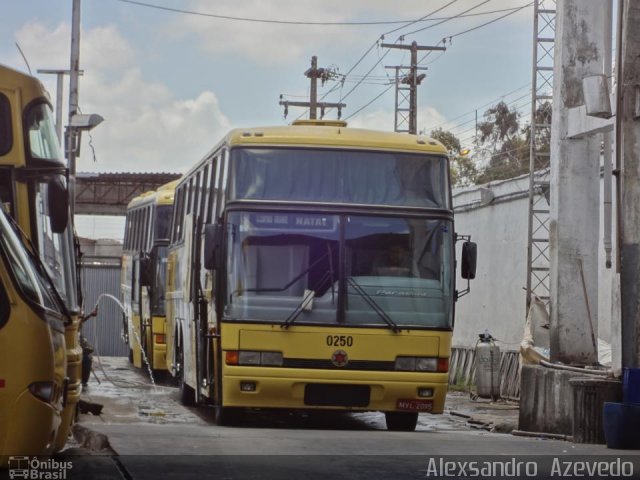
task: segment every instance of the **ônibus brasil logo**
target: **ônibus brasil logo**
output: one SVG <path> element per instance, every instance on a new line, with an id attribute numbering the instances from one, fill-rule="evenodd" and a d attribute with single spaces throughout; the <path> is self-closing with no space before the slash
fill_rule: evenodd
<path id="1" fill-rule="evenodd" d="M 63 480 L 67 479 L 67 471 L 72 469 L 72 462 L 68 461 L 61 461 L 53 459 L 38 459 L 37 457 L 19 456 L 10 456 L 8 463 L 10 479 L 47 480 Z"/>

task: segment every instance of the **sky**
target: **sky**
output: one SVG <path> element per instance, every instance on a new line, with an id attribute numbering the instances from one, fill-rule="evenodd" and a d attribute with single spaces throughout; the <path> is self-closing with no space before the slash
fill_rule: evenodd
<path id="1" fill-rule="evenodd" d="M 407 65 L 410 59 L 407 51 L 380 47 L 382 34 L 386 43 L 410 44 L 446 46 L 446 52 L 432 51 L 420 63 L 427 75 L 418 90 L 418 129 L 428 132 L 437 127 L 453 130 L 464 145 L 472 145 L 476 109 L 480 121 L 485 110 L 502 99 L 522 112 L 522 120 L 529 118 L 532 51 L 533 7 L 528 0 L 311 0 L 81 0 L 81 37 L 79 103 L 83 113 L 98 113 L 106 120 L 91 132 L 91 138 L 84 134 L 78 172 L 183 172 L 200 159 L 231 128 L 287 124 L 306 112 L 292 106 L 286 119 L 278 102 L 281 94 L 290 101 L 307 101 L 310 82 L 304 75 L 314 54 L 320 65 L 341 75 L 319 87 L 319 97 L 329 102 L 346 102 L 342 117 L 352 126 L 392 131 L 394 127 L 394 87 L 389 84 L 394 74 L 386 65 Z M 66 69 L 69 65 L 72 0 L 0 0 L 0 63 L 22 71 L 28 69 L 16 46 L 18 42 L 34 75 L 41 79 L 55 100 L 55 76 L 38 74 L 37 69 Z M 97 219 L 79 218 L 77 225 L 80 235 L 120 237 L 122 219 L 106 217 Z M 215 18 L 221 16 L 294 23 L 271 23 Z M 65 84 L 65 105 L 69 86 Z M 333 110 L 326 118 L 336 118 Z M 509 10 L 528 5 L 520 11 Z"/>

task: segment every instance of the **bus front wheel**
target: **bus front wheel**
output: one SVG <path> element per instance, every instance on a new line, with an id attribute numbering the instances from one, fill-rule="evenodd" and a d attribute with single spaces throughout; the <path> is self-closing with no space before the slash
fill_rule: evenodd
<path id="1" fill-rule="evenodd" d="M 195 405 L 195 392 L 193 388 L 186 384 L 184 377 L 184 357 L 182 349 L 180 347 L 179 352 L 179 362 L 176 366 L 176 379 L 178 383 L 181 403 L 186 406 L 191 406 Z"/>
<path id="2" fill-rule="evenodd" d="M 418 412 L 385 412 L 385 417 L 387 429 L 391 431 L 414 431 L 417 425 L 418 416 Z"/>
<path id="3" fill-rule="evenodd" d="M 216 425 L 221 426 L 231 426 L 236 425 L 240 421 L 241 413 L 241 409 L 239 408 L 217 406 L 215 408 L 215 419 Z"/>

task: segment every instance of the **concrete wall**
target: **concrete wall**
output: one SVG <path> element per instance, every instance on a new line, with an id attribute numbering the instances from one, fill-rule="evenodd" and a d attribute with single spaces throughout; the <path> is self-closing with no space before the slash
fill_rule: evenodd
<path id="1" fill-rule="evenodd" d="M 456 305 L 456 322 L 454 331 L 453 344 L 460 347 L 475 347 L 477 335 L 486 329 L 500 341 L 501 348 L 507 350 L 517 350 L 521 341 L 526 317 L 526 298 L 525 294 L 527 263 L 528 198 L 529 180 L 527 175 L 508 180 L 495 182 L 482 186 L 466 187 L 454 190 L 455 224 L 457 234 L 472 234 L 472 240 L 478 244 L 477 278 L 471 282 L 471 293 L 461 298 Z M 603 209 L 601 200 L 600 206 L 599 293 L 598 315 L 599 319 L 599 337 L 610 343 L 611 327 L 612 287 L 613 271 L 605 268 L 604 251 L 602 238 L 603 224 Z M 464 289 L 467 283 L 458 277 L 458 290 Z M 490 199 L 492 193 L 494 200 L 487 204 L 483 203 Z M 614 187 L 614 213 L 615 209 L 615 191 Z M 460 245 L 458 245 L 458 259 L 460 252 Z M 615 222 L 613 230 L 615 236 Z"/>

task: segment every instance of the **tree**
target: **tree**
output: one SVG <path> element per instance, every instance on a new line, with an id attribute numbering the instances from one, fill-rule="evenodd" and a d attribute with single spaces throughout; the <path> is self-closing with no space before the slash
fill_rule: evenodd
<path id="1" fill-rule="evenodd" d="M 482 183 L 494 180 L 514 177 L 528 171 L 529 167 L 529 153 L 528 140 L 520 128 L 519 113 L 514 107 L 513 111 L 506 103 L 502 101 L 484 112 L 484 121 L 478 124 L 479 133 L 475 141 L 477 150 L 486 163 L 486 167 L 477 180 Z"/>
<path id="2" fill-rule="evenodd" d="M 441 128 L 438 128 L 431 131 L 430 136 L 435 139 L 441 142 L 449 152 L 451 169 L 451 179 L 452 185 L 457 186 L 472 184 L 476 183 L 478 175 L 478 171 L 472 159 L 465 155 L 462 155 L 462 149 L 460 141 L 454 134 Z"/>

